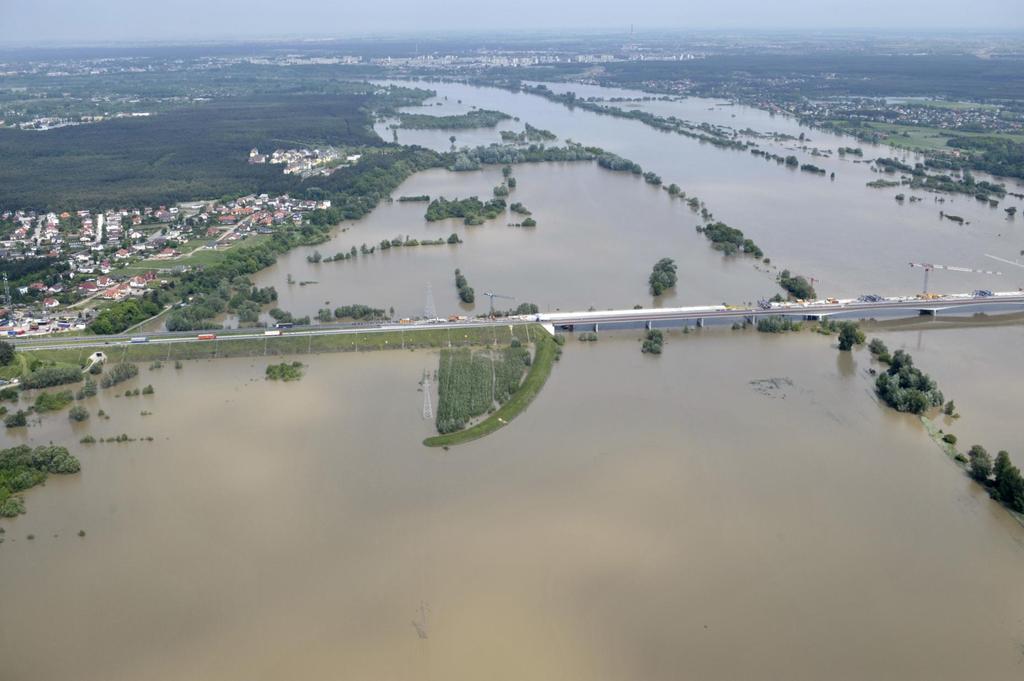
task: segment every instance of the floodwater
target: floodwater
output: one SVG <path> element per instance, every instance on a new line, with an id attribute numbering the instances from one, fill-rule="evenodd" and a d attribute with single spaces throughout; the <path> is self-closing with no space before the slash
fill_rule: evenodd
<path id="1" fill-rule="evenodd" d="M 265 359 L 199 361 L 147 372 L 120 387 L 156 386 L 151 397 L 91 399 L 88 408 L 107 410 L 112 419 L 73 426 L 62 413 L 27 431 L 30 442 L 76 443 L 84 433 L 146 435 L 155 441 L 74 447 L 84 471 L 27 492 L 28 515 L 0 522 L 7 531 L 0 552 L 0 649 L 5 681 L 333 678 L 448 679 L 914 679 L 1018 679 L 1024 660 L 1024 530 L 939 451 L 914 418 L 881 407 L 872 396 L 868 352 L 837 353 L 833 340 L 810 333 L 784 336 L 710 329 L 686 335 L 669 333 L 662 357 L 641 355 L 636 333 L 603 334 L 597 343 L 570 342 L 544 391 L 514 423 L 483 440 L 446 451 L 426 449 L 419 442 L 430 431 L 416 382 L 438 359 L 428 351 L 313 356 L 302 382 L 278 385 L 262 380 Z M 949 350 L 946 332 L 932 331 L 923 343 Z M 957 394 L 967 422 L 976 406 Z"/>
<path id="2" fill-rule="evenodd" d="M 1015 290 L 1024 285 L 1024 267 L 993 259 L 1017 260 L 1024 246 L 1021 217 L 1009 221 L 1002 208 L 1024 203 L 1010 196 L 996 209 L 967 196 L 868 188 L 865 184 L 882 176 L 851 157 L 839 158 L 835 150 L 844 146 L 865 148 L 865 160 L 884 155 L 913 160 L 913 155 L 800 126 L 795 120 L 707 98 L 620 104 L 699 122 L 794 135 L 804 132 L 807 142 L 759 140 L 762 149 L 809 162 L 836 173 L 836 180 L 789 169 L 740 151 L 723 150 L 677 134 L 660 132 L 638 122 L 571 109 L 532 95 L 451 83 L 428 83 L 439 95 L 421 110 L 437 115 L 462 112 L 473 106 L 500 110 L 520 118 L 495 128 L 470 131 L 399 130 L 399 142 L 446 150 L 454 133 L 458 146 L 498 142 L 500 129 L 519 129 L 527 122 L 573 140 L 602 147 L 633 160 L 704 200 L 717 219 L 739 228 L 763 248 L 774 264 L 814 278 L 819 295 L 906 294 L 922 290 L 923 271 L 907 266 L 912 261 L 1003 272 L 999 275 L 938 270 L 931 274 L 930 291 Z M 284 294 L 287 308 L 299 314 L 313 314 L 325 300 L 363 303 L 394 308 L 400 316 L 423 314 L 426 283 L 433 284 L 439 314 L 459 312 L 449 270 L 460 265 L 477 291 L 490 290 L 553 309 L 654 305 L 644 286 L 652 264 L 661 257 L 673 257 L 692 280 L 680 282 L 671 305 L 751 301 L 777 292 L 772 275 L 758 276 L 750 259 L 723 260 L 693 228 L 701 220 L 684 206 L 634 177 L 579 164 L 516 167 L 519 187 L 508 200 L 523 202 L 540 222 L 535 231 L 504 228 L 514 215 L 468 230 L 457 221 L 429 224 L 423 219 L 424 205 L 382 206 L 319 249 L 325 255 L 400 234 L 420 238 L 458 233 L 470 237 L 462 248 L 380 255 L 354 263 L 311 265 L 304 260 L 313 249 L 298 250 L 255 279 L 284 291 L 286 275 L 325 283 Z M 493 168 L 477 173 L 428 172 L 409 179 L 393 194 L 488 198 L 499 176 Z M 554 86 L 588 96 L 623 96 L 632 92 L 589 86 Z M 940 217 L 940 211 L 962 216 L 971 224 L 960 225 Z M 893 198 L 900 192 L 923 200 L 899 204 Z M 831 156 L 813 156 L 811 149 L 832 150 Z M 383 122 L 376 127 L 386 140 L 391 134 Z M 1023 192 L 1018 181 L 1007 181 L 1011 191 Z"/>
<path id="3" fill-rule="evenodd" d="M 1016 324 L 991 326 L 1000 319 L 979 317 L 975 320 L 947 320 L 939 322 L 948 327 L 939 332 L 920 329 L 918 322 L 896 322 L 891 329 L 870 333 L 883 339 L 891 350 L 904 349 L 914 357 L 916 365 L 935 378 L 946 399 L 952 399 L 958 407 L 959 418 L 941 417 L 942 429 L 957 435 L 959 449 L 966 451 L 973 444 L 982 444 L 994 456 L 998 450 L 1007 450 L 1018 467 L 1024 467 L 1024 434 L 1020 427 L 1020 411 L 1024 388 L 1019 370 L 1019 354 L 1024 345 L 1024 325 Z"/>
<path id="4" fill-rule="evenodd" d="M 514 169 L 518 185 L 509 200 L 524 203 L 538 223 L 536 228 L 510 227 L 522 217 L 501 217 L 472 228 L 455 219 L 429 223 L 424 220 L 425 202 L 395 202 L 382 204 L 369 216 L 315 249 L 296 249 L 279 257 L 277 263 L 254 277 L 260 286 L 273 285 L 279 293 L 278 306 L 293 312 L 314 313 L 325 304 L 363 303 L 386 309 L 393 306 L 399 316 L 424 315 L 427 284 L 431 286 L 437 312 L 442 315 L 487 312 L 489 303 L 483 292 L 498 293 L 516 300 L 495 299 L 497 309 L 508 309 L 523 301 L 535 302 L 542 310 L 698 304 L 751 301 L 771 294 L 776 288 L 772 271 L 751 258 L 724 258 L 712 252 L 705 237 L 694 230 L 700 219 L 684 204 L 633 175 L 612 173 L 591 163 L 525 164 Z M 478 172 L 457 174 L 441 169 L 419 173 L 401 186 L 397 196 L 490 197 L 493 187 L 501 182 L 500 167 Z M 343 262 L 307 263 L 307 256 L 315 250 L 325 255 L 406 235 L 419 239 L 447 238 L 452 233 L 458 234 L 464 244 L 394 248 Z M 662 257 L 677 257 L 680 280 L 675 291 L 655 301 L 646 284 L 653 265 Z M 476 292 L 475 307 L 461 305 L 454 284 L 454 268 L 460 268 Z M 301 287 L 300 281 L 318 282 Z"/>

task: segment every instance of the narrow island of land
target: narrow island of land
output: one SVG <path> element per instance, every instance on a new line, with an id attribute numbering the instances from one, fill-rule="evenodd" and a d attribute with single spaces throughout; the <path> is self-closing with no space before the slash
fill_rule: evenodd
<path id="1" fill-rule="evenodd" d="M 495 127 L 499 122 L 511 119 L 510 115 L 499 111 L 479 109 L 462 114 L 442 116 L 414 113 L 405 113 L 399 114 L 399 126 L 408 129 L 465 129 Z"/>

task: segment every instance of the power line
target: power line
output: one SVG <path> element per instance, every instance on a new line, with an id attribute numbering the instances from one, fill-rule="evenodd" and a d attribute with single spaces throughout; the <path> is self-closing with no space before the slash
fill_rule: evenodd
<path id="1" fill-rule="evenodd" d="M 423 419 L 428 420 L 433 419 L 433 414 L 431 394 L 431 386 L 429 372 L 425 370 L 423 374 L 423 378 L 421 384 L 424 395 L 423 408 Z"/>

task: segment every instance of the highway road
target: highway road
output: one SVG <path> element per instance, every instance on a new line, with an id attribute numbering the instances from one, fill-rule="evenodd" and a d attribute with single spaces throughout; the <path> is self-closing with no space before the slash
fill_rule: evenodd
<path id="1" fill-rule="evenodd" d="M 702 323 L 707 320 L 738 321 L 773 315 L 818 319 L 830 316 L 865 319 L 882 313 L 937 314 L 946 311 L 1009 311 L 1019 308 L 1024 309 L 1024 292 L 1004 292 L 985 297 L 959 294 L 932 299 L 909 297 L 884 299 L 879 301 L 847 301 L 774 304 L 771 308 L 741 308 L 718 305 L 708 306 L 543 313 L 532 315 L 458 321 L 422 320 L 401 324 L 391 322 L 377 323 L 337 323 L 296 327 L 281 330 L 282 335 L 303 337 L 310 336 L 371 333 L 392 333 L 401 331 L 459 329 L 541 323 L 550 329 L 584 327 L 653 325 L 659 322 L 667 324 L 692 321 Z M 37 336 L 11 339 L 19 350 L 68 349 L 126 345 L 142 335 L 121 334 L 106 336 Z M 216 339 L 202 339 L 199 331 L 155 333 L 144 336 L 148 344 L 165 344 L 270 338 L 262 328 L 256 330 L 216 330 Z"/>

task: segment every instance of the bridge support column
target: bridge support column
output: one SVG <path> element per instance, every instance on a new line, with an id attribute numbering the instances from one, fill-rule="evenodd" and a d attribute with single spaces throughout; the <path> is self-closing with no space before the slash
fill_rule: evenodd
<path id="1" fill-rule="evenodd" d="M 651 320 L 646 320 L 645 325 L 646 330 L 652 330 L 653 326 Z"/>
<path id="2" fill-rule="evenodd" d="M 704 318 L 697 318 L 696 322 L 696 326 L 699 328 L 703 328 L 704 326 Z"/>
<path id="3" fill-rule="evenodd" d="M 594 329 L 595 335 L 599 330 L 599 325 L 600 324 L 596 323 L 594 325 Z"/>

